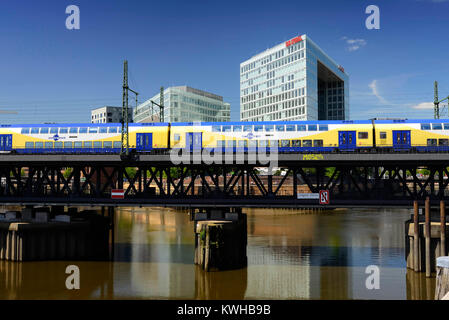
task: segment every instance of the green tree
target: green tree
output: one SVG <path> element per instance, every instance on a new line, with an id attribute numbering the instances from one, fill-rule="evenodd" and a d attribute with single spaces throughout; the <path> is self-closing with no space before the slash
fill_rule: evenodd
<path id="1" fill-rule="evenodd" d="M 65 179 L 68 179 L 71 174 L 73 170 L 73 168 L 69 167 L 67 168 L 66 168 L 63 174 L 63 175 Z"/>

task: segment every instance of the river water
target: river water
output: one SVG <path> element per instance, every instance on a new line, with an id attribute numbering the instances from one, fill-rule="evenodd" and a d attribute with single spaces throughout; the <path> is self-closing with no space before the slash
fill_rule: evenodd
<path id="1" fill-rule="evenodd" d="M 193 224 L 187 212 L 163 208 L 121 208 L 116 211 L 114 262 L 55 261 L 19 263 L 0 261 L 0 299 L 433 299 L 436 278 L 426 279 L 424 274 L 406 270 L 404 223 L 410 217 L 411 211 L 404 209 L 343 209 L 328 211 L 269 209 L 243 209 L 248 216 L 248 267 L 240 270 L 206 273 L 193 264 L 194 243 Z M 67 276 L 65 272 L 67 265 L 77 265 L 80 271 L 80 290 L 67 290 L 65 284 Z M 367 289 L 366 280 L 370 275 L 365 269 L 372 265 L 379 267 L 379 289 Z"/>

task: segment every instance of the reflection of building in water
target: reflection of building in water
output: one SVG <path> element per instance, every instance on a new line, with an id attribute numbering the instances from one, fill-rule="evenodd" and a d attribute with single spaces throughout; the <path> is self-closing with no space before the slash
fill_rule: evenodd
<path id="1" fill-rule="evenodd" d="M 248 277 L 247 272 L 248 274 L 247 268 L 226 271 L 214 272 L 206 272 L 197 265 L 195 267 L 195 299 L 204 300 L 218 299 L 221 300 L 240 300 L 244 299 L 247 288 Z"/>
<path id="2" fill-rule="evenodd" d="M 193 226 L 186 212 L 180 212 L 172 210 L 157 208 L 133 208 L 129 209 L 122 209 L 119 219 L 125 221 L 132 221 L 126 243 L 116 244 L 116 248 L 119 248 L 120 252 L 116 254 L 116 260 L 127 262 L 123 267 L 130 267 L 130 278 L 126 279 L 128 283 L 119 284 L 123 287 L 137 295 L 145 297 L 180 298 L 193 298 L 195 283 L 195 278 L 193 262 L 193 241 L 192 234 Z M 123 282 L 123 277 L 117 277 L 116 282 Z M 121 221 L 116 221 L 118 225 L 123 224 Z"/>
<path id="3" fill-rule="evenodd" d="M 309 256 L 302 253 L 302 245 L 308 245 L 313 239 L 316 220 L 316 216 L 307 211 L 291 210 L 256 209 L 258 210 L 247 210 L 248 216 L 248 285 L 245 298 L 270 299 L 310 299 L 310 274 L 311 270 Z"/>

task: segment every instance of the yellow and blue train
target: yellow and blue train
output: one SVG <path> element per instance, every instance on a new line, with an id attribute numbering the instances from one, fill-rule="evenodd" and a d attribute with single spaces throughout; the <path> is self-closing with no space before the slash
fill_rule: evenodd
<path id="1" fill-rule="evenodd" d="M 394 119 L 390 120 L 317 121 L 224 122 L 156 123 L 129 123 L 129 145 L 132 150 L 146 153 L 177 148 L 220 150 L 231 148 L 237 151 L 256 150 L 260 148 L 277 148 L 279 152 L 335 152 L 342 151 L 353 152 L 375 150 L 397 151 L 412 150 L 425 152 L 449 151 L 449 120 L 421 120 Z M 104 124 L 44 124 L 22 125 L 0 125 L 0 153 L 118 153 L 121 149 L 121 123 L 106 123 Z"/>

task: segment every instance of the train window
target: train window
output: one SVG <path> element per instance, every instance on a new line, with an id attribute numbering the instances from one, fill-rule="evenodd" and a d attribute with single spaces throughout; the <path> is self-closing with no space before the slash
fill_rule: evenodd
<path id="1" fill-rule="evenodd" d="M 368 132 L 358 132 L 358 139 L 368 139 Z"/>
<path id="2" fill-rule="evenodd" d="M 50 128 L 50 134 L 58 134 L 58 128 L 57 127 L 54 127 Z"/>
<path id="3" fill-rule="evenodd" d="M 386 139 L 387 137 L 387 133 L 385 132 L 380 132 L 380 139 Z"/>
<path id="4" fill-rule="evenodd" d="M 77 148 L 82 148 L 82 142 L 80 141 L 75 141 L 74 143 L 74 147 Z"/>
<path id="5" fill-rule="evenodd" d="M 281 147 L 290 147 L 290 141 L 288 140 L 281 140 Z"/>
<path id="6" fill-rule="evenodd" d="M 38 134 L 39 132 L 39 128 L 31 128 L 31 134 Z"/>
<path id="7" fill-rule="evenodd" d="M 96 127 L 89 127 L 89 128 L 88 132 L 91 133 L 98 133 L 98 128 Z"/>
<path id="8" fill-rule="evenodd" d="M 238 147 L 243 148 L 241 147 L 245 147 L 245 149 L 248 145 L 248 141 L 246 140 L 239 140 L 238 143 Z"/>
<path id="9" fill-rule="evenodd" d="M 221 132 L 221 126 L 212 126 L 212 132 Z"/>
<path id="10" fill-rule="evenodd" d="M 255 125 L 254 127 L 254 131 L 257 132 L 263 131 L 263 125 Z"/>
<path id="11" fill-rule="evenodd" d="M 60 128 L 59 131 L 60 134 L 67 134 L 68 132 L 68 128 Z"/>
<path id="12" fill-rule="evenodd" d="M 306 131 L 307 129 L 306 125 L 297 125 L 297 131 Z"/>
<path id="13" fill-rule="evenodd" d="M 35 148 L 43 148 L 43 142 L 36 142 L 35 144 Z"/>
<path id="14" fill-rule="evenodd" d="M 276 131 L 282 132 L 285 131 L 285 126 L 283 125 L 276 125 Z"/>
<path id="15" fill-rule="evenodd" d="M 236 147 L 236 141 L 234 140 L 228 140 L 227 143 L 227 147 L 232 148 L 232 147 Z"/>
<path id="16" fill-rule="evenodd" d="M 84 144 L 84 148 L 92 148 L 92 141 L 85 141 Z"/>
<path id="17" fill-rule="evenodd" d="M 268 132 L 273 132 L 274 130 L 274 126 L 272 125 L 265 125 L 264 128 L 265 126 L 265 131 Z"/>
<path id="18" fill-rule="evenodd" d="M 25 144 L 25 148 L 34 148 L 34 142 L 26 142 Z"/>
<path id="19" fill-rule="evenodd" d="M 443 125 L 444 130 L 449 130 L 449 123 L 446 123 L 444 124 Z"/>
<path id="20" fill-rule="evenodd" d="M 240 125 L 234 125 L 233 128 L 233 132 L 242 132 L 242 126 Z"/>
<path id="21" fill-rule="evenodd" d="M 76 127 L 72 127 L 69 129 L 69 133 L 72 134 L 78 134 L 78 128 Z"/>
<path id="22" fill-rule="evenodd" d="M 249 140 L 249 143 L 248 144 L 250 148 L 254 148 L 257 147 L 257 140 Z"/>
<path id="23" fill-rule="evenodd" d="M 114 141 L 113 143 L 113 147 L 116 148 L 121 148 L 121 141 Z"/>
<path id="24" fill-rule="evenodd" d="M 245 132 L 251 132 L 252 130 L 252 125 L 244 125 L 243 130 Z"/>
<path id="25" fill-rule="evenodd" d="M 30 132 L 30 128 L 22 128 L 21 131 L 22 134 L 29 134 Z"/>
<path id="26" fill-rule="evenodd" d="M 308 125 L 308 131 L 317 131 L 317 125 Z"/>
<path id="27" fill-rule="evenodd" d="M 227 126 L 222 126 L 222 132 L 231 132 L 231 126 L 229 125 L 225 125 Z"/>
<path id="28" fill-rule="evenodd" d="M 319 125 L 319 131 L 328 131 L 328 125 Z"/>
<path id="29" fill-rule="evenodd" d="M 85 127 L 81 127 L 80 129 L 79 127 L 79 134 L 86 134 L 88 130 L 87 129 L 89 128 Z"/>
<path id="30" fill-rule="evenodd" d="M 313 146 L 316 147 L 323 147 L 323 140 L 313 140 Z"/>
<path id="31" fill-rule="evenodd" d="M 301 147 L 301 140 L 292 140 L 292 147 Z"/>
<path id="32" fill-rule="evenodd" d="M 440 123 L 438 124 L 432 124 L 432 129 L 435 130 L 442 130 L 442 124 Z"/>
<path id="33" fill-rule="evenodd" d="M 439 145 L 442 146 L 448 146 L 449 144 L 449 139 L 439 139 Z"/>
<path id="34" fill-rule="evenodd" d="M 48 149 L 53 148 L 53 142 L 45 142 L 45 148 Z"/>
<path id="35" fill-rule="evenodd" d="M 259 147 L 268 147 L 268 141 L 266 140 L 260 140 L 259 143 Z"/>
<path id="36" fill-rule="evenodd" d="M 93 143 L 93 147 L 96 148 L 101 148 L 102 146 L 102 142 L 100 141 L 94 141 Z"/>
<path id="37" fill-rule="evenodd" d="M 296 127 L 295 129 L 295 125 L 287 125 L 286 127 L 286 131 L 291 132 L 291 131 L 295 131 Z"/>
<path id="38" fill-rule="evenodd" d="M 73 143 L 71 142 L 64 142 L 64 148 L 73 148 Z"/>
<path id="39" fill-rule="evenodd" d="M 40 128 L 40 134 L 48 134 L 49 130 L 49 128 Z"/>
<path id="40" fill-rule="evenodd" d="M 109 128 L 105 127 L 100 127 L 99 129 L 99 133 L 107 133 L 108 130 L 107 129 Z"/>
<path id="41" fill-rule="evenodd" d="M 312 140 L 303 140 L 303 147 L 312 147 Z"/>
<path id="42" fill-rule="evenodd" d="M 106 141 L 102 144 L 104 144 L 104 148 L 112 148 L 112 141 Z"/>
<path id="43" fill-rule="evenodd" d="M 437 139 L 427 139 L 427 146 L 437 146 Z"/>
<path id="44" fill-rule="evenodd" d="M 421 130 L 431 130 L 431 128 L 430 124 L 421 124 Z"/>
<path id="45" fill-rule="evenodd" d="M 57 141 L 54 143 L 54 147 L 57 148 L 62 148 L 63 146 L 63 142 L 59 141 Z"/>
<path id="46" fill-rule="evenodd" d="M 217 140 L 217 147 L 221 147 L 221 148 L 225 147 L 225 141 L 223 140 Z"/>
<path id="47" fill-rule="evenodd" d="M 119 128 L 116 127 L 109 127 L 108 129 L 108 133 L 117 133 L 117 129 Z"/>

